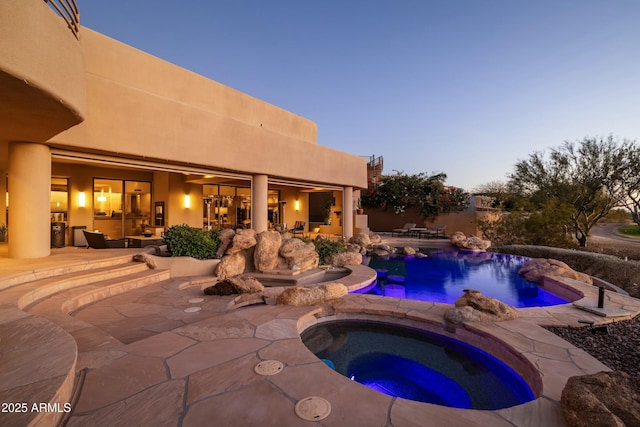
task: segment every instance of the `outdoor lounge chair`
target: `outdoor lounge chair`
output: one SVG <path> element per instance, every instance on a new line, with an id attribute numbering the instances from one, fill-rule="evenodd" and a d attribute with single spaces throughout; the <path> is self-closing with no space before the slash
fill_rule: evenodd
<path id="1" fill-rule="evenodd" d="M 415 228 L 416 227 L 416 223 L 407 223 L 401 228 L 393 229 L 392 232 L 392 238 L 397 232 L 397 234 L 406 235 L 411 233 L 411 229 Z"/>
<path id="2" fill-rule="evenodd" d="M 426 236 L 431 238 L 446 237 L 445 234 L 446 224 L 436 224 L 433 228 L 429 228 L 425 231 L 420 233 L 420 235 L 425 234 Z"/>
<path id="3" fill-rule="evenodd" d="M 100 249 L 117 248 L 125 248 L 125 239 L 107 239 L 103 233 L 99 232 L 94 232 L 83 230 L 85 237 L 87 242 L 88 248 Z"/>
<path id="4" fill-rule="evenodd" d="M 304 230 L 306 223 L 307 222 L 300 221 L 296 221 L 293 228 L 289 230 L 294 236 L 298 233 L 300 234 L 304 234 Z"/>

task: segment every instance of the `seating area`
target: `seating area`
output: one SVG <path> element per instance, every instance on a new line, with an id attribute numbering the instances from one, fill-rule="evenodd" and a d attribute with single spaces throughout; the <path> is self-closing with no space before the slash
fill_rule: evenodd
<path id="1" fill-rule="evenodd" d="M 83 230 L 84 235 L 86 239 L 88 247 L 95 249 L 126 248 L 125 239 L 107 239 L 103 233 L 99 232 L 95 232 Z"/>
<path id="2" fill-rule="evenodd" d="M 407 223 L 401 228 L 397 228 L 392 230 L 392 238 L 395 234 L 408 236 L 412 234 L 412 229 L 415 229 L 416 225 L 416 223 Z"/>
<path id="3" fill-rule="evenodd" d="M 413 228 L 411 231 L 411 235 L 421 238 L 423 237 L 430 238 L 445 238 L 446 236 L 445 232 L 447 225 L 445 224 L 437 224 L 432 227 L 418 228 Z"/>

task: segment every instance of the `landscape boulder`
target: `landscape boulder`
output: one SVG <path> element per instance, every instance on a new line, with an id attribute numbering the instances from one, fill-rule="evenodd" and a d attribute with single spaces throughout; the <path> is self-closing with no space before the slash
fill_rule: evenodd
<path id="1" fill-rule="evenodd" d="M 371 244 L 371 239 L 369 235 L 364 233 L 360 233 L 360 234 L 353 236 L 349 239 L 349 243 L 352 243 L 360 246 L 361 247 L 366 247 Z"/>
<path id="2" fill-rule="evenodd" d="M 219 237 L 220 239 L 220 243 L 217 250 L 216 255 L 220 259 L 225 253 L 227 249 L 231 243 L 235 234 L 235 230 L 229 228 L 221 230 Z"/>
<path id="3" fill-rule="evenodd" d="M 402 248 L 402 253 L 405 255 L 414 255 L 418 252 L 417 251 L 415 248 L 406 246 Z"/>
<path id="4" fill-rule="evenodd" d="M 307 306 L 316 305 L 342 297 L 348 294 L 348 290 L 346 286 L 340 283 L 328 283 L 312 288 L 294 287 L 290 287 L 284 290 L 278 297 L 276 301 L 277 305 Z"/>
<path id="5" fill-rule="evenodd" d="M 540 258 L 538 259 L 533 259 L 525 263 L 520 269 L 518 273 L 528 281 L 533 282 L 538 282 L 545 276 L 570 278 L 588 284 L 593 284 L 593 280 L 589 275 L 575 271 L 565 263 L 561 261 L 553 259 L 546 259 Z"/>
<path id="6" fill-rule="evenodd" d="M 276 268 L 278 264 L 278 258 L 280 246 L 282 242 L 282 238 L 280 233 L 276 231 L 264 231 L 256 235 L 256 244 L 254 252 L 254 266 L 257 271 L 264 271 Z"/>
<path id="7" fill-rule="evenodd" d="M 602 372 L 590 375 L 571 377 L 567 382 L 561 394 L 561 406 L 563 415 L 569 427 L 623 427 L 640 426 L 640 378 L 632 376 L 624 372 L 618 371 Z"/>
<path id="8" fill-rule="evenodd" d="M 255 230 L 251 229 L 238 229 L 235 233 L 231 242 L 230 246 L 226 249 L 226 254 L 229 255 L 254 247 L 257 243 Z"/>
<path id="9" fill-rule="evenodd" d="M 230 277 L 220 281 L 215 284 L 204 289 L 204 293 L 208 295 L 223 295 L 246 294 L 253 294 L 263 292 L 264 288 L 262 284 L 255 278 L 249 275 L 241 275 L 239 276 Z"/>
<path id="10" fill-rule="evenodd" d="M 382 237 L 378 234 L 371 234 L 373 233 L 369 234 L 370 242 L 370 244 L 378 244 L 382 243 Z"/>
<path id="11" fill-rule="evenodd" d="M 396 248 L 389 246 L 391 245 L 385 244 L 375 244 L 370 246 L 368 252 L 370 255 L 377 256 L 387 256 L 396 252 Z"/>
<path id="12" fill-rule="evenodd" d="M 285 239 L 279 249 L 279 254 L 284 260 L 286 268 L 303 272 L 312 269 L 317 268 L 319 264 L 319 256 L 313 243 L 307 243 L 297 238 Z"/>
<path id="13" fill-rule="evenodd" d="M 518 317 L 518 310 L 496 299 L 485 296 L 476 290 L 465 289 L 464 294 L 455 301 L 455 308 L 448 310 L 445 314 L 445 319 L 453 323 L 458 324 L 466 322 L 477 322 L 494 321 L 511 320 Z"/>
<path id="14" fill-rule="evenodd" d="M 450 240 L 451 244 L 461 249 L 471 250 L 476 251 L 486 251 L 491 245 L 491 241 L 482 239 L 478 237 L 474 236 L 467 237 L 463 232 L 457 231 L 450 236 Z"/>
<path id="15" fill-rule="evenodd" d="M 214 274 L 221 280 L 231 277 L 239 275 L 244 273 L 246 268 L 246 255 L 241 252 L 236 252 L 229 255 L 224 256 L 220 261 L 215 268 Z"/>
<path id="16" fill-rule="evenodd" d="M 345 252 L 331 255 L 327 261 L 329 265 L 336 267 L 341 267 L 349 265 L 358 265 L 362 264 L 363 258 L 362 254 L 358 252 Z"/>

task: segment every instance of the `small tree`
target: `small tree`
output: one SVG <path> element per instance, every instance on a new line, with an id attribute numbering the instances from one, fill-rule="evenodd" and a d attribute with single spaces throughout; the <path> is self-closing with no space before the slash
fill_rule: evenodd
<path id="1" fill-rule="evenodd" d="M 634 222 L 640 227 L 640 147 L 633 141 L 624 140 L 621 144 L 619 156 L 620 160 L 617 164 L 617 168 L 614 175 L 614 182 L 610 189 L 611 193 L 618 203 L 618 205 L 628 209 Z"/>
<path id="2" fill-rule="evenodd" d="M 510 184 L 521 195 L 528 198 L 536 209 L 553 200 L 561 206 L 570 206 L 569 225 L 581 247 L 586 247 L 590 229 L 616 205 L 617 200 L 614 196 L 616 178 L 622 164 L 622 152 L 610 136 L 607 140 L 591 138 L 586 138 L 576 144 L 567 142 L 559 148 L 553 149 L 548 157 L 539 152 L 530 155 L 529 159 L 518 162 L 510 176 Z"/>

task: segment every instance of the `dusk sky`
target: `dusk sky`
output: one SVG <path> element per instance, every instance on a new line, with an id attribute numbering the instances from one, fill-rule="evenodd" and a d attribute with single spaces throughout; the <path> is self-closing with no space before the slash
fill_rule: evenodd
<path id="1" fill-rule="evenodd" d="M 634 0 L 438 0 L 317 0 L 155 1 L 129 0 L 91 1 L 78 0 L 82 25 L 137 48 L 314 121 L 318 126 L 318 143 L 361 156 L 384 156 L 385 173 L 445 172 L 448 184 L 469 189 L 493 180 L 505 180 L 516 162 L 532 153 L 591 136 L 613 136 L 640 141 L 640 1 Z"/>

